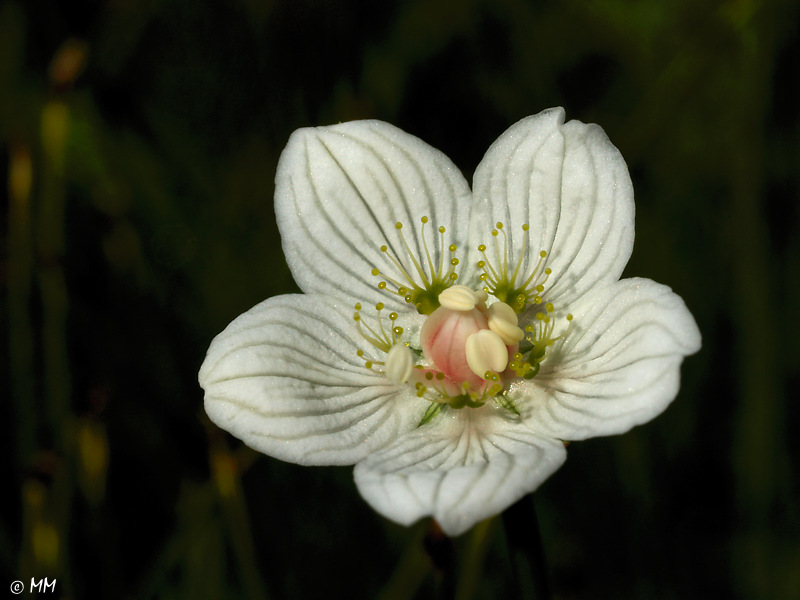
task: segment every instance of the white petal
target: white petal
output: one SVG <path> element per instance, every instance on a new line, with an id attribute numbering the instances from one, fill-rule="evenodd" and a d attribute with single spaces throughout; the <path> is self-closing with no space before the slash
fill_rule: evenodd
<path id="1" fill-rule="evenodd" d="M 355 480 L 361 494 L 379 513 L 400 524 L 409 525 L 424 516 L 433 516 L 447 534 L 455 536 L 466 531 L 479 521 L 499 513 L 526 494 L 533 491 L 565 461 L 566 453 L 562 443 L 535 435 L 527 428 L 503 415 L 504 409 L 487 405 L 479 409 L 466 409 L 451 411 L 398 440 L 393 444 L 356 465 Z"/>
<path id="2" fill-rule="evenodd" d="M 399 281 L 401 276 L 397 268 L 379 248 L 385 243 L 396 258 L 405 263 L 418 282 L 420 277 L 409 260 L 403 236 L 417 259 L 430 270 L 421 233 L 421 218 L 426 216 L 431 220 L 425 227 L 425 236 L 434 270 L 439 267 L 441 256 L 439 226 L 446 227 L 444 260 L 446 271 L 450 254 L 445 247 L 453 243 L 463 248 L 466 237 L 470 196 L 469 186 L 460 172 L 445 155 L 413 136 L 381 121 L 355 121 L 332 126 L 301 129 L 293 133 L 280 159 L 276 179 L 275 208 L 287 261 L 298 284 L 303 291 L 325 293 L 372 302 L 382 301 L 396 309 L 403 306 L 402 298 L 391 299 L 376 288 L 382 277 L 370 275 L 373 267 Z M 394 228 L 397 221 L 403 224 L 402 232 Z"/>
<path id="3" fill-rule="evenodd" d="M 547 110 L 518 122 L 510 128 L 493 144 L 476 170 L 474 181 L 475 204 L 470 225 L 470 250 L 482 243 L 493 249 L 490 233 L 496 222 L 502 222 L 509 241 L 509 259 L 515 262 L 521 255 L 524 235 L 521 226 L 529 223 L 529 244 L 523 266 L 529 274 L 538 260 L 541 249 L 548 252 L 546 265 L 553 270 L 544 292 L 548 299 L 561 305 L 568 304 L 596 285 L 606 285 L 618 279 L 630 256 L 634 235 L 634 207 L 632 186 L 625 162 L 600 127 L 573 121 L 564 124 L 564 110 L 559 108 Z M 470 263 L 479 258 L 473 254 Z"/>
<path id="4" fill-rule="evenodd" d="M 355 351 L 369 346 L 357 334 L 351 308 L 334 304 L 331 299 L 316 295 L 275 297 L 258 305 L 232 322 L 212 343 L 200 372 L 200 385 L 205 389 L 205 409 L 212 421 L 257 450 L 280 459 L 301 464 L 353 464 L 402 433 L 415 427 L 425 410 L 425 404 L 404 387 L 393 386 L 387 378 L 367 370 Z"/>
<path id="5" fill-rule="evenodd" d="M 680 381 L 679 368 L 683 358 L 700 350 L 701 338 L 696 323 L 682 300 L 667 287 L 646 279 L 631 278 L 622 280 L 607 288 L 588 295 L 575 308 L 573 326 L 560 347 L 542 363 L 542 370 L 536 378 L 526 384 L 524 392 L 532 397 L 527 401 L 517 400 L 517 407 L 534 431 L 567 440 L 622 433 L 659 415 L 677 395 Z"/>

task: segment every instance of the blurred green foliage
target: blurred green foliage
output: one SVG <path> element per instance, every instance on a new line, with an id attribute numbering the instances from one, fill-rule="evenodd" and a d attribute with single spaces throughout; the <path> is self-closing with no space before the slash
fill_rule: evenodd
<path id="1" fill-rule="evenodd" d="M 342 2 L 315 0 L 91 0 L 0 2 L 0 175 L 7 184 L 2 198 L 0 403 L 1 453 L 0 585 L 42 577 L 57 578 L 60 597 L 137 598 L 427 598 L 435 585 L 420 544 L 424 523 L 408 530 L 383 521 L 358 497 L 348 468 L 306 469 L 257 456 L 207 422 L 195 376 L 209 342 L 230 320 L 265 297 L 296 290 L 282 256 L 271 203 L 276 160 L 292 129 L 365 117 L 390 121 L 444 151 L 470 176 L 488 145 L 513 121 L 552 105 L 565 105 L 568 117 L 601 124 L 629 162 L 637 195 L 637 243 L 627 273 L 667 283 L 686 299 L 704 334 L 704 350 L 686 361 L 681 395 L 662 417 L 623 436 L 572 444 L 568 463 L 535 494 L 556 598 L 800 598 L 800 441 L 799 231 L 800 151 L 800 6 L 793 0 L 563 0 L 408 0 Z M 511 568 L 501 528 L 489 522 L 457 542 L 463 599 L 512 597 Z"/>

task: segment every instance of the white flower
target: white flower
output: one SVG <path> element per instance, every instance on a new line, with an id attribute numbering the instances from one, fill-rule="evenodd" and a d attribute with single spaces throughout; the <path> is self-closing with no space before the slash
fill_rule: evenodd
<path id="1" fill-rule="evenodd" d="M 621 433 L 658 415 L 677 396 L 681 358 L 700 349 L 700 332 L 682 300 L 666 287 L 644 278 L 619 279 L 631 253 L 634 235 L 633 189 L 623 158 L 598 126 L 564 121 L 563 109 L 551 109 L 516 123 L 497 140 L 476 170 L 473 191 L 449 159 L 417 138 L 381 121 L 363 121 L 295 131 L 281 157 L 276 178 L 275 207 L 286 259 L 303 294 L 272 297 L 237 318 L 212 343 L 199 375 L 209 417 L 257 450 L 280 459 L 306 465 L 355 464 L 355 480 L 361 494 L 380 514 L 406 525 L 430 514 L 449 535 L 458 535 L 535 489 L 566 460 L 565 441 Z"/>

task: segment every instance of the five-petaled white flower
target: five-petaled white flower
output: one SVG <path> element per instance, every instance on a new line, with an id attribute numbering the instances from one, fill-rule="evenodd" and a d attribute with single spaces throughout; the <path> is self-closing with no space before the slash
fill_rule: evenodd
<path id="1" fill-rule="evenodd" d="M 382 121 L 361 121 L 295 131 L 281 157 L 276 178 L 275 207 L 286 259 L 303 294 L 272 297 L 235 319 L 212 343 L 199 375 L 209 418 L 257 450 L 280 459 L 306 465 L 355 464 L 354 479 L 362 496 L 382 515 L 406 525 L 430 514 L 449 535 L 458 535 L 535 489 L 566 460 L 565 441 L 622 433 L 662 412 L 678 393 L 681 358 L 700 349 L 700 332 L 682 300 L 668 288 L 645 278 L 619 279 L 632 251 L 634 235 L 633 190 L 624 160 L 599 126 L 564 120 L 563 109 L 550 109 L 516 123 L 493 144 L 475 172 L 473 190 L 446 156 L 414 137 Z"/>

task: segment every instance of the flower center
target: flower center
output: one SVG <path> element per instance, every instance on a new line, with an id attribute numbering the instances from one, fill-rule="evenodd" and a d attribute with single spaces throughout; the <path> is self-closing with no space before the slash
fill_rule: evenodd
<path id="1" fill-rule="evenodd" d="M 421 370 L 436 373 L 435 382 L 439 384 L 433 388 L 439 395 L 439 400 L 450 404 L 454 397 L 466 395 L 475 403 L 483 404 L 486 399 L 502 391 L 502 385 L 498 383 L 500 378 L 524 333 L 517 325 L 517 317 L 510 308 L 502 303 L 492 305 L 493 309 L 487 308 L 486 303 L 488 296 L 485 290 L 474 291 L 465 286 L 457 285 L 444 291 L 439 297 L 440 306 L 426 320 L 420 332 L 420 344 L 428 367 L 420 366 Z"/>
<path id="2" fill-rule="evenodd" d="M 426 317 L 419 334 L 419 348 L 404 339 L 404 329 L 395 323 L 402 318 L 395 312 L 388 314 L 388 325 L 383 315 L 384 303 L 376 304 L 377 317 L 372 325 L 362 319 L 360 303 L 356 304 L 354 318 L 359 333 L 381 356 L 375 359 L 358 349 L 366 368 L 384 375 L 393 385 L 413 385 L 417 396 L 431 403 L 420 424 L 425 424 L 446 408 L 480 407 L 491 400 L 515 414 L 519 414 L 508 393 L 514 381 L 534 379 L 555 343 L 565 337 L 571 328 L 572 314 L 559 317 L 554 304 L 545 300 L 545 285 L 552 270 L 543 266 L 548 253 L 540 251 L 537 258 L 528 256 L 528 224 L 521 226 L 524 236 L 519 257 L 510 257 L 508 239 L 501 222 L 492 230 L 494 262 L 487 255 L 487 247 L 482 244 L 477 248 L 483 257 L 477 264 L 484 287 L 480 290 L 456 284 L 456 245 L 450 245 L 448 266 L 444 257 L 444 227 L 439 227 L 438 242 L 432 255 L 424 235 L 428 217 L 422 217 L 423 257 L 417 257 L 401 234 L 406 257 L 402 260 L 382 245 L 399 275 L 392 278 L 374 268 L 371 274 L 383 276 L 378 288 L 402 297 Z M 532 315 L 526 308 L 535 304 L 542 309 Z M 438 265 L 432 258 L 438 253 Z"/>

